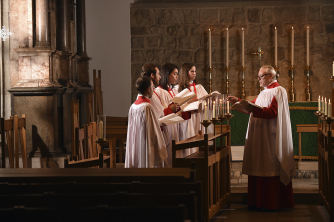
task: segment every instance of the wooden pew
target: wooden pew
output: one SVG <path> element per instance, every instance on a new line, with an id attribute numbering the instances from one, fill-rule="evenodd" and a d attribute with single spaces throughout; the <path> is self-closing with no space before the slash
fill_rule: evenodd
<path id="1" fill-rule="evenodd" d="M 39 208 L 30 208 L 21 206 L 17 206 L 12 208 L 0 209 L 0 214 L 2 218 L 11 218 L 12 221 L 22 221 L 38 216 L 39 221 L 57 222 L 60 221 L 99 221 L 103 222 L 116 221 L 121 222 L 138 221 L 138 218 L 145 218 L 145 222 L 154 222 L 158 221 L 163 222 L 182 222 L 186 221 L 185 214 L 186 209 L 184 205 L 163 207 L 161 206 L 146 207 L 142 206 L 130 207 L 131 206 L 121 207 L 120 206 L 114 207 L 105 206 L 100 206 L 83 208 L 71 207 L 45 208 L 47 207 Z"/>
<path id="2" fill-rule="evenodd" d="M 318 156 L 319 188 L 319 202 L 324 205 L 330 216 L 330 222 L 334 222 L 334 193 L 333 189 L 334 185 L 334 140 L 333 135 L 332 137 L 333 132 L 323 128 L 319 124 L 318 133 Z"/>
<path id="3" fill-rule="evenodd" d="M 224 205 L 230 206 L 230 196 L 231 192 L 230 187 L 230 126 L 224 125 L 218 127 L 222 130 L 220 133 L 199 135 L 179 142 L 172 141 L 172 155 L 173 167 L 188 167 L 192 161 L 196 161 L 196 180 L 202 182 L 202 208 L 205 221 L 209 221 Z M 186 149 L 199 146 L 199 151 L 185 158 L 176 158 L 176 151 Z M 220 149 L 216 147 L 216 139 L 220 137 L 221 145 Z M 214 146 L 209 149 L 209 141 L 214 140 Z M 225 144 L 223 142 L 225 138 Z"/>
<path id="4" fill-rule="evenodd" d="M 118 145 L 119 149 L 118 148 L 119 163 L 122 163 L 124 159 L 125 153 L 125 149 L 124 144 L 127 138 L 127 132 L 128 118 L 126 117 L 115 117 L 107 116 L 106 119 L 106 139 L 108 140 L 112 140 L 112 143 L 113 147 L 116 147 L 118 141 Z M 114 157 L 116 158 L 116 152 Z"/>

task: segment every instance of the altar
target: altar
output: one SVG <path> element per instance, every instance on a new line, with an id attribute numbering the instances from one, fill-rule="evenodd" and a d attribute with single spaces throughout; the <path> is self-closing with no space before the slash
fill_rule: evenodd
<path id="1" fill-rule="evenodd" d="M 318 118 L 314 114 L 317 110 L 318 102 L 289 102 L 289 105 L 291 122 L 295 159 L 298 159 L 299 151 L 299 136 L 297 130 L 297 124 L 318 124 Z M 229 122 L 231 129 L 231 146 L 244 146 L 245 142 L 245 138 L 247 130 L 249 118 L 249 114 L 242 113 L 234 110 L 231 111 L 234 116 Z M 312 133 L 306 132 L 301 134 L 302 148 L 302 159 L 317 159 L 318 155 L 318 140 L 317 133 Z"/>

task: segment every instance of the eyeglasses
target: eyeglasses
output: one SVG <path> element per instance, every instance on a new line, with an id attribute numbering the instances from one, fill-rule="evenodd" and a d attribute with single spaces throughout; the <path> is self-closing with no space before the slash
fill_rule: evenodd
<path id="1" fill-rule="evenodd" d="M 265 74 L 262 75 L 257 77 L 259 80 L 264 78 L 264 76 L 271 74 L 269 73 Z"/>

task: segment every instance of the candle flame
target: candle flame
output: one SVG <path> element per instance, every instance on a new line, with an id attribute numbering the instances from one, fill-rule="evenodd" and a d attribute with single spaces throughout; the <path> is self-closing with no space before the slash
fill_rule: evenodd
<path id="1" fill-rule="evenodd" d="M 225 29 L 228 30 L 228 28 Z"/>
<path id="2" fill-rule="evenodd" d="M 309 26 L 306 27 L 309 29 Z"/>
<path id="3" fill-rule="evenodd" d="M 242 32 L 244 29 L 245 28 L 242 28 Z"/>
<path id="4" fill-rule="evenodd" d="M 292 28 L 293 30 L 293 27 Z"/>
<path id="5" fill-rule="evenodd" d="M 276 30 L 276 27 L 275 28 Z"/>
<path id="6" fill-rule="evenodd" d="M 210 27 L 209 30 L 210 32 Z"/>
<path id="7" fill-rule="evenodd" d="M 326 101 L 326 96 L 325 98 L 325 103 Z"/>
<path id="8" fill-rule="evenodd" d="M 320 100 L 320 96 L 319 94 L 319 98 Z"/>
<path id="9" fill-rule="evenodd" d="M 322 95 L 322 99 L 323 101 L 323 97 Z"/>

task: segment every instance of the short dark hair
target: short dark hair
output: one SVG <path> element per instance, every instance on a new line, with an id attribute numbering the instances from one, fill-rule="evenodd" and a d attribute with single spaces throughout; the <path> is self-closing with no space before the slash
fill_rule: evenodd
<path id="1" fill-rule="evenodd" d="M 157 65 L 152 63 L 149 63 L 142 66 L 142 71 L 141 76 L 143 76 L 150 77 L 153 72 L 154 77 L 156 74 L 156 68 L 158 68 L 158 66 Z"/>
<path id="2" fill-rule="evenodd" d="M 136 88 L 140 94 L 145 94 L 145 93 L 147 90 L 151 85 L 151 79 L 149 77 L 143 76 L 145 77 L 139 77 L 136 81 Z"/>

